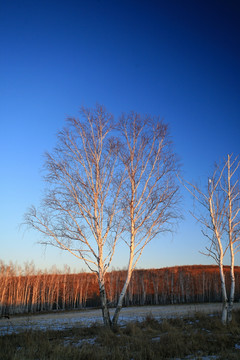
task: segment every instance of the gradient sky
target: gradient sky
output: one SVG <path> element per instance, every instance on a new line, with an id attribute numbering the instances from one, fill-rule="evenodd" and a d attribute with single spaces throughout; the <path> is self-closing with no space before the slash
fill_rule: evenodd
<path id="1" fill-rule="evenodd" d="M 77 270 L 83 269 L 83 263 L 55 248 L 44 248 L 36 242 L 39 238 L 37 233 L 19 229 L 24 213 L 31 204 L 38 204 L 44 188 L 41 170 L 44 159 L 43 155 L 46 150 L 50 151 L 55 144 L 57 131 L 61 129 L 67 116 L 77 116 L 80 106 L 94 107 L 97 102 L 103 105 L 117 117 L 122 113 L 133 110 L 143 114 L 160 115 L 169 125 L 174 146 L 182 164 L 182 173 L 187 180 L 203 183 L 211 173 L 213 165 L 229 153 L 239 154 L 240 126 L 240 6 L 239 0 L 200 0 L 162 1 L 108 0 L 26 1 L 9 0 L 0 2 L 0 120 L 1 124 L 0 159 L 1 164 L 0 183 L 1 194 L 0 201 L 0 258 L 6 262 L 13 261 L 21 265 L 32 259 L 38 268 L 48 268 L 55 264 L 59 267 L 66 263 Z M 138 267 L 145 268 L 193 264 L 208 264 L 214 262 L 198 253 L 207 243 L 207 239 L 202 236 L 200 227 L 188 212 L 192 209 L 192 198 L 183 190 L 182 210 L 185 219 L 180 222 L 176 234 L 157 238 L 150 244 L 143 255 Z M 122 268 L 128 263 L 121 246 L 113 266 Z M 236 264 L 240 265 L 238 255 Z"/>

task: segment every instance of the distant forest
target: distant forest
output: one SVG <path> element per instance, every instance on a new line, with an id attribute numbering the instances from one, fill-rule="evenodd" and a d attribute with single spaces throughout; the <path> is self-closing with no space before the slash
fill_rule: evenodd
<path id="1" fill-rule="evenodd" d="M 69 272 L 63 273 L 49 273 L 26 271 L 22 271 L 13 266 L 0 263 L 0 315 L 23 313 L 32 313 L 46 311 L 79 309 L 83 308 L 100 306 L 99 291 L 96 274 L 83 272 L 73 274 Z M 221 288 L 218 266 L 192 265 L 194 266 L 180 266 L 158 269 L 136 270 L 133 273 L 132 278 L 125 297 L 124 306 L 134 306 L 189 303 L 210 302 L 217 302 L 221 301 Z M 106 276 L 106 287 L 109 303 L 112 307 L 116 306 L 118 297 L 123 285 L 127 273 L 123 270 L 109 272 Z M 240 267 L 236 265 L 235 270 L 236 284 L 235 301 L 239 301 L 240 297 Z M 230 266 L 224 266 L 227 288 L 229 291 L 230 283 Z"/>

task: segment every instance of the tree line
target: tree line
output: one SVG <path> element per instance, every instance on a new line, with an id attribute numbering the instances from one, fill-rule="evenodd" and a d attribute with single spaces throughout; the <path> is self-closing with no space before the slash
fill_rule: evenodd
<path id="1" fill-rule="evenodd" d="M 101 307 L 101 302 L 97 277 L 95 274 L 83 272 L 79 273 L 70 273 L 68 268 L 65 273 L 57 272 L 53 273 L 34 271 L 31 269 L 22 269 L 11 264 L 7 265 L 1 263 L 0 284 L 0 315 L 7 315 L 25 313 L 33 313 L 47 311 L 80 309 L 90 307 Z M 124 299 L 123 306 L 135 306 L 192 303 L 201 302 L 218 302 L 222 300 L 221 285 L 217 266 L 192 265 L 194 266 L 180 266 L 158 269 L 134 270 Z M 126 269 L 108 272 L 105 279 L 108 307 L 115 307 L 118 301 L 119 296 L 126 277 Z M 239 302 L 240 296 L 240 267 L 236 267 L 235 272 L 236 279 L 235 300 Z M 227 290 L 231 287 L 230 266 L 224 267 Z"/>

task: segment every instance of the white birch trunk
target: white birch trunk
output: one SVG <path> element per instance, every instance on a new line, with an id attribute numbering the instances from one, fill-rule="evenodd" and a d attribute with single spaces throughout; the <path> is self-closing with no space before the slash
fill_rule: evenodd
<path id="1" fill-rule="evenodd" d="M 107 301 L 107 297 L 105 287 L 105 283 L 103 267 L 102 258 L 102 248 L 103 247 L 99 246 L 99 250 L 98 277 L 99 289 L 100 293 L 100 297 L 102 312 L 103 321 L 105 326 L 110 327 L 111 325 L 111 321 L 108 306 Z"/>
<path id="2" fill-rule="evenodd" d="M 129 261 L 128 265 L 127 276 L 124 285 L 120 294 L 113 318 L 112 322 L 113 326 L 116 326 L 118 321 L 120 312 L 122 308 L 123 300 L 127 290 L 129 283 L 131 279 L 133 268 L 134 255 L 135 247 L 135 232 L 134 211 L 134 205 L 135 187 L 135 183 L 134 179 L 131 179 L 131 193 L 130 212 L 131 234 L 130 250 L 129 255 Z M 131 160 L 132 164 L 132 169 L 133 167 L 133 157 Z"/>
<path id="3" fill-rule="evenodd" d="M 228 322 L 232 321 L 232 313 L 234 301 L 235 289 L 235 282 L 234 265 L 234 252 L 233 247 L 231 242 L 230 246 L 231 258 L 231 266 L 230 271 L 231 285 L 229 301 L 228 310 L 228 316 L 227 318 Z"/>
<path id="4" fill-rule="evenodd" d="M 102 276 L 99 273 L 99 277 L 98 280 L 99 284 L 100 298 L 102 311 L 103 321 L 105 326 L 110 327 L 111 325 L 111 323 L 109 311 L 107 304 L 107 299 L 105 287 L 104 281 Z"/>
<path id="5" fill-rule="evenodd" d="M 115 326 L 116 326 L 118 321 L 120 312 L 122 308 L 123 300 L 127 290 L 129 283 L 131 279 L 133 269 L 134 249 L 134 243 L 135 239 L 134 232 L 134 227 L 133 222 L 132 220 L 131 229 L 131 239 L 130 252 L 128 268 L 127 272 L 127 276 L 123 287 L 119 297 L 117 305 L 112 321 L 112 325 Z M 133 215 L 133 210 L 132 208 L 131 214 Z"/>
<path id="6" fill-rule="evenodd" d="M 222 299 L 222 315 L 221 319 L 223 324 L 226 324 L 227 320 L 228 310 L 228 302 L 226 288 L 225 279 L 225 275 L 224 275 L 222 259 L 220 259 L 219 265 L 220 277 L 221 281 Z"/>
<path id="7" fill-rule="evenodd" d="M 133 269 L 132 270 L 133 260 L 133 252 L 131 252 L 130 255 L 129 263 L 128 267 L 127 276 L 123 287 L 118 300 L 117 307 L 116 307 L 112 321 L 112 325 L 115 326 L 116 326 L 118 321 L 120 312 L 122 308 L 123 300 L 127 290 L 129 283 L 130 282 Z"/>
<path id="8" fill-rule="evenodd" d="M 228 172 L 228 204 L 229 202 L 228 209 L 228 226 L 229 246 L 231 262 L 230 274 L 231 280 L 231 287 L 229 300 L 228 313 L 228 322 L 232 321 L 232 312 L 234 300 L 235 290 L 235 284 L 234 263 L 234 257 L 235 257 L 233 245 L 233 230 L 234 226 L 233 224 L 233 220 L 236 216 L 233 215 L 233 193 L 234 185 L 232 188 L 231 183 L 231 176 L 232 178 L 231 169 L 231 157 L 232 156 L 228 155 L 228 160 L 227 164 Z"/>

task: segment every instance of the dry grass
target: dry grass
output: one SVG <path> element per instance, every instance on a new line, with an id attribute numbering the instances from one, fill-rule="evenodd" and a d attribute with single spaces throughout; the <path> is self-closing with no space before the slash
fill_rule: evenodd
<path id="1" fill-rule="evenodd" d="M 141 322 L 129 322 L 126 327 L 118 327 L 112 331 L 96 324 L 90 327 L 73 328 L 65 331 L 29 331 L 18 334 L 7 335 L 0 337 L 0 360 L 41 360 L 45 359 L 68 360 L 80 359 L 93 360 L 148 360 L 171 359 L 200 359 L 204 356 L 212 356 L 216 359 L 225 360 L 236 360 L 240 358 L 240 323 L 240 312 L 235 312 L 232 323 L 224 327 L 218 318 L 198 313 L 194 318 L 176 318 L 159 322 L 149 315 Z"/>

